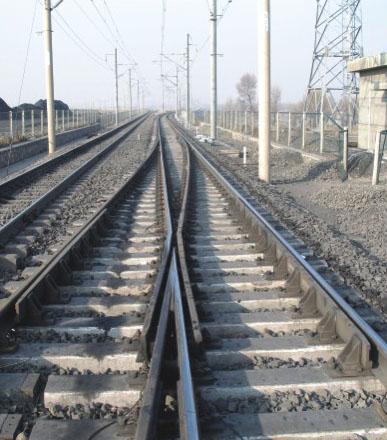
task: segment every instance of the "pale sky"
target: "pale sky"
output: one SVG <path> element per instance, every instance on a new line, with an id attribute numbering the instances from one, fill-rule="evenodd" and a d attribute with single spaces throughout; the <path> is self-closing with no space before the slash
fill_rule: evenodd
<path id="1" fill-rule="evenodd" d="M 111 105 L 114 94 L 114 81 L 113 72 L 106 69 L 105 54 L 113 52 L 115 43 L 110 32 L 115 32 L 102 0 L 64 0 L 57 10 L 70 27 L 54 12 L 54 35 L 55 98 L 66 102 L 71 106 L 102 106 Z M 21 98 L 21 102 L 33 102 L 45 96 L 43 36 L 39 33 L 43 28 L 42 20 L 43 12 L 42 0 L 0 0 L 1 13 L 0 18 L 0 96 L 11 106 L 17 105 L 32 20 L 36 2 L 37 11 L 31 41 L 29 56 Z M 316 0 L 272 0 L 272 82 L 283 90 L 283 101 L 288 102 L 300 100 L 306 90 L 312 58 Z M 160 54 L 162 0 L 106 0 L 114 18 L 127 50 L 139 64 L 142 76 L 146 78 L 148 91 L 147 103 L 159 107 L 161 102 L 161 90 L 157 60 Z M 219 100 L 222 104 L 228 97 L 236 97 L 235 85 L 243 73 L 257 71 L 257 0 L 234 0 L 219 25 L 219 52 L 224 55 L 219 61 Z M 209 34 L 209 19 L 208 0 L 166 0 L 165 52 L 179 54 L 185 50 L 186 32 L 191 33 L 193 44 L 192 93 L 194 106 L 207 105 L 209 101 L 209 45 L 202 46 Z M 387 51 L 387 0 L 361 0 L 363 16 L 363 42 L 365 55 L 373 55 Z M 120 104 L 126 104 L 128 95 L 127 66 L 120 66 Z M 93 52 L 90 56 L 80 49 L 59 25 L 77 41 L 81 40 Z M 93 1 L 110 26 L 110 31 L 93 5 Z M 128 62 L 121 49 L 118 61 L 123 64 Z M 174 98 L 171 92 L 168 96 L 169 107 L 173 107 Z M 220 12 L 228 0 L 219 0 Z M 170 74 L 174 73 L 174 68 L 170 68 Z M 112 66 L 112 56 L 108 62 Z"/>

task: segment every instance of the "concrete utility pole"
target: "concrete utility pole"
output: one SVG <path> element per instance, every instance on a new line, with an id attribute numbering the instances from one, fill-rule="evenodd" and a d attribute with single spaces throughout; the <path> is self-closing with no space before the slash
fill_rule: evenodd
<path id="1" fill-rule="evenodd" d="M 180 110 L 179 107 L 180 107 L 179 100 L 179 68 L 180 67 L 176 66 L 176 116 L 178 119 L 179 111 Z"/>
<path id="2" fill-rule="evenodd" d="M 144 112 L 145 106 L 145 95 L 144 88 L 142 88 L 141 91 L 142 107 L 142 112 Z"/>
<path id="3" fill-rule="evenodd" d="M 217 10 L 217 0 L 213 0 L 213 6 L 211 14 L 210 12 L 211 32 L 211 94 L 211 123 L 210 136 L 213 140 L 217 140 L 217 55 L 217 17 L 218 19 Z"/>
<path id="4" fill-rule="evenodd" d="M 258 0 L 258 26 L 259 34 L 258 57 L 258 91 L 259 115 L 259 178 L 265 182 L 270 183 L 270 150 L 271 146 L 270 125 L 270 90 L 271 86 L 270 75 L 271 75 L 270 68 L 270 0 Z"/>
<path id="5" fill-rule="evenodd" d="M 190 115 L 191 111 L 191 105 L 190 74 L 190 45 L 191 47 L 190 38 L 190 34 L 187 34 L 187 38 L 186 59 L 186 94 L 187 92 L 186 101 L 186 121 L 187 127 L 189 130 L 191 121 Z"/>
<path id="6" fill-rule="evenodd" d="M 130 69 L 128 70 L 129 80 L 129 102 L 130 114 L 130 118 L 132 118 L 133 108 L 132 91 L 132 70 Z"/>
<path id="7" fill-rule="evenodd" d="M 138 113 L 140 113 L 141 109 L 140 104 L 141 106 L 140 99 L 140 81 L 138 78 L 137 83 L 137 97 L 138 109 Z"/>
<path id="8" fill-rule="evenodd" d="M 119 105 L 118 86 L 118 52 L 116 47 L 114 52 L 115 72 L 115 121 L 116 127 L 119 123 Z"/>
<path id="9" fill-rule="evenodd" d="M 51 0 L 45 0 L 44 5 L 45 27 L 44 33 L 45 39 L 46 84 L 47 104 L 47 113 L 48 135 L 48 150 L 49 154 L 54 154 L 56 146 L 55 127 L 54 95 L 54 85 L 53 62 L 52 33 L 52 28 L 51 13 L 53 9 L 51 6 Z"/>

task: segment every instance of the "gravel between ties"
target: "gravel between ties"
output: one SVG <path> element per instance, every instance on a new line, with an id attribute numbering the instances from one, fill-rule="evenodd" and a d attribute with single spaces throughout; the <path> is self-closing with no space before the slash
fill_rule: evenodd
<path id="1" fill-rule="evenodd" d="M 37 234 L 34 241 L 30 246 L 30 255 L 24 264 L 29 267 L 32 262 L 48 253 L 70 238 L 74 231 L 74 223 L 86 222 L 96 210 L 105 203 L 111 194 L 121 186 L 125 179 L 129 178 L 149 153 L 152 137 L 154 133 L 154 118 L 149 118 L 143 123 L 136 130 L 99 164 L 81 177 L 80 181 L 76 182 L 59 197 L 64 199 L 60 206 L 60 211 L 55 218 L 42 234 Z M 0 284 L 10 280 L 21 280 L 25 278 L 21 268 L 17 274 L 4 272 L 1 277 Z M 34 266 L 39 265 L 34 262 Z"/>
<path id="2" fill-rule="evenodd" d="M 122 131 L 108 139 L 83 152 L 81 152 L 74 157 L 70 157 L 61 162 L 57 165 L 53 166 L 49 166 L 49 171 L 34 175 L 28 183 L 28 185 L 14 191 L 11 198 L 7 200 L 3 200 L 0 206 L 0 226 L 5 224 L 11 219 L 34 202 L 38 198 L 51 189 L 66 177 L 95 155 L 101 151 L 110 143 L 122 135 Z M 62 149 L 58 152 L 63 153 Z"/>
<path id="3" fill-rule="evenodd" d="M 149 119 L 130 135 L 120 146 L 95 168 L 92 171 L 82 178 L 82 182 L 76 185 L 76 192 L 71 188 L 66 192 L 71 192 L 71 197 L 64 202 L 60 214 L 52 225 L 48 232 L 38 237 L 33 250 L 33 255 L 44 253 L 48 247 L 58 243 L 67 232 L 67 228 L 75 222 L 89 219 L 91 211 L 96 209 L 102 205 L 109 197 L 117 189 L 123 184 L 124 179 L 129 178 L 140 164 L 146 157 L 149 152 L 153 129 L 154 119 Z"/>

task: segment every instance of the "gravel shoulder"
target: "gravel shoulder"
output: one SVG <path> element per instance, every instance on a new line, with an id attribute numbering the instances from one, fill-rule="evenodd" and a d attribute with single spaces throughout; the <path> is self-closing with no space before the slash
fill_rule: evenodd
<path id="1" fill-rule="evenodd" d="M 341 181 L 334 162 L 329 159 L 319 161 L 303 158 L 300 154 L 281 149 L 272 149 L 272 184 L 268 185 L 257 180 L 257 170 L 258 164 L 254 144 L 245 143 L 249 153 L 247 166 L 243 166 L 239 153 L 243 145 L 237 141 L 223 138 L 227 145 L 213 146 L 201 144 L 228 177 L 236 179 L 246 194 L 266 209 L 312 249 L 319 258 L 326 260 L 330 267 L 344 279 L 345 284 L 354 289 L 378 317 L 375 329 L 387 337 L 386 323 L 387 301 L 387 169 L 382 170 L 382 184 L 375 187 L 371 187 L 369 172 L 360 178 L 355 169 L 346 182 Z"/>

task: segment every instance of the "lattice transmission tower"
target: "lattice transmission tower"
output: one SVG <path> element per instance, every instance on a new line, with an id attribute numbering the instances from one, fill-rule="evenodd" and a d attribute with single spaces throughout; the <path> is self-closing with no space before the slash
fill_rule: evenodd
<path id="1" fill-rule="evenodd" d="M 344 125 L 350 125 L 357 116 L 358 78 L 356 74 L 348 73 L 347 68 L 348 61 L 363 56 L 362 37 L 362 19 L 360 5 L 361 0 L 317 0 L 317 5 L 313 59 L 304 111 L 311 112 L 327 112 Z"/>

